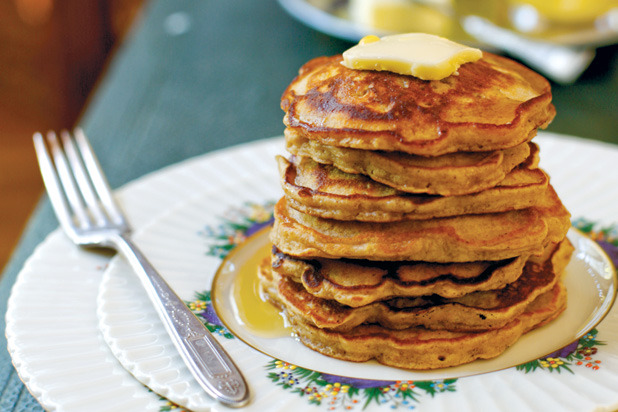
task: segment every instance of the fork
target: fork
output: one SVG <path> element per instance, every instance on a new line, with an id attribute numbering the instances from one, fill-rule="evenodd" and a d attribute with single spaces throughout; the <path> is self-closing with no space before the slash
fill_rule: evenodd
<path id="1" fill-rule="evenodd" d="M 72 136 L 67 130 L 60 132 L 60 139 L 54 131 L 47 132 L 47 140 L 38 132 L 32 136 L 43 180 L 53 208 L 64 231 L 73 242 L 80 246 L 88 248 L 111 248 L 124 255 L 138 276 L 171 338 L 185 363 L 201 387 L 211 396 L 223 404 L 234 407 L 240 407 L 249 403 L 249 390 L 244 378 L 233 361 L 204 325 L 189 309 L 170 287 L 131 240 L 131 231 L 125 217 L 113 198 L 106 178 L 83 131 L 77 127 Z"/>

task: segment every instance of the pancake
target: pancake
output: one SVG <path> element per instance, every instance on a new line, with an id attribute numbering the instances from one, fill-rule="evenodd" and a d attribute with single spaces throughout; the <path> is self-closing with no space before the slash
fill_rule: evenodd
<path id="1" fill-rule="evenodd" d="M 536 298 L 521 315 L 501 328 L 487 330 L 479 332 L 458 332 L 446 330 L 433 330 L 422 327 L 414 327 L 398 330 L 388 329 L 376 324 L 362 324 L 346 332 L 319 328 L 307 322 L 294 311 L 289 311 L 276 294 L 269 295 L 269 299 L 280 309 L 300 341 L 311 349 L 328 356 L 348 361 L 362 362 L 374 359 L 385 365 L 409 369 L 433 369 L 454 366 L 480 359 L 488 359 L 499 355 L 521 337 L 525 333 L 554 319 L 564 310 L 566 303 L 566 291 L 562 283 L 558 282 L 552 289 Z"/>
<path id="2" fill-rule="evenodd" d="M 284 123 L 297 134 L 325 145 L 371 150 L 396 151 L 425 156 L 437 156 L 456 152 L 500 150 L 517 146 L 530 140 L 538 128 L 546 127 L 555 115 L 549 82 L 537 73 L 511 60 L 483 51 L 483 57 L 476 62 L 462 65 L 456 74 L 441 80 L 426 81 L 413 77 L 384 71 L 352 70 L 342 66 L 342 56 L 320 57 L 307 62 L 282 95 L 281 106 L 285 112 Z"/>
<path id="3" fill-rule="evenodd" d="M 410 220 L 383 223 L 331 220 L 308 215 L 289 207 L 285 196 L 275 204 L 274 215 L 275 219 L 271 237 L 273 244 L 284 253 L 301 258 L 343 258 L 396 261 L 406 260 L 448 263 L 488 260 L 502 260 L 521 255 L 541 253 L 545 245 L 561 241 L 570 227 L 570 216 L 552 189 L 549 194 L 551 206 L 526 209 L 490 214 L 459 216 L 427 220 Z"/>
<path id="4" fill-rule="evenodd" d="M 351 220 L 385 222 L 412 219 L 426 219 L 471 214 L 495 213 L 541 205 L 548 189 L 549 178 L 543 170 L 536 168 L 536 149 L 526 163 L 515 168 L 495 187 L 473 194 L 458 196 L 441 196 L 405 193 L 360 175 L 346 173 L 332 166 L 320 164 L 307 157 L 292 157 L 290 162 L 281 156 L 277 157 L 282 187 L 290 207 L 311 215 L 339 220 Z"/>
<path id="5" fill-rule="evenodd" d="M 297 259 L 275 250 L 272 257 L 272 270 L 283 277 L 288 277 L 293 282 L 301 284 L 307 292 L 316 297 L 333 301 L 352 307 L 359 307 L 378 301 L 399 297 L 413 297 L 434 295 L 446 298 L 457 298 L 473 292 L 502 288 L 518 279 L 522 272 L 528 256 L 522 256 L 499 261 L 487 261 L 456 263 L 409 262 L 405 261 L 387 262 L 380 262 L 364 260 L 336 259 L 328 259 L 320 258 L 308 260 Z"/>
<path id="6" fill-rule="evenodd" d="M 413 369 L 435 369 L 498 356 L 525 333 L 556 318 L 566 307 L 566 292 L 560 277 L 574 249 L 566 237 L 571 218 L 553 189 L 545 172 L 538 168 L 538 147 L 531 142 L 538 128 L 545 128 L 555 116 L 549 81 L 524 66 L 504 57 L 485 52 L 480 60 L 462 64 L 456 72 L 443 79 L 428 81 L 387 71 L 348 69 L 341 64 L 342 56 L 322 57 L 307 62 L 282 95 L 286 146 L 291 160 L 278 157 L 281 185 L 285 194 L 274 207 L 274 224 L 270 236 L 274 251 L 258 268 L 259 282 L 265 296 L 277 305 L 300 341 L 324 355 L 359 362 L 375 359 L 385 365 Z"/>
<path id="7" fill-rule="evenodd" d="M 554 247 L 548 259 L 541 264 L 528 261 L 521 276 L 514 282 L 502 289 L 470 293 L 458 298 L 446 299 L 435 296 L 427 296 L 415 298 L 396 298 L 352 308 L 332 300 L 322 299 L 311 294 L 299 283 L 293 282 L 290 277 L 280 275 L 276 270 L 272 270 L 267 258 L 260 269 L 260 281 L 264 289 L 270 296 L 277 295 L 276 300 L 285 307 L 288 313 L 293 312 L 305 322 L 318 327 L 339 331 L 348 331 L 362 324 L 378 324 L 387 329 L 404 329 L 418 326 L 438 330 L 444 329 L 452 331 L 479 331 L 503 327 L 521 314 L 530 303 L 540 295 L 552 289 L 569 261 L 573 248 L 570 242 L 566 241 Z"/>
<path id="8" fill-rule="evenodd" d="M 305 138 L 290 129 L 285 129 L 286 149 L 294 155 L 307 156 L 320 163 L 333 165 L 344 172 L 365 175 L 376 181 L 405 192 L 450 196 L 474 193 L 493 187 L 505 178 L 508 173 L 528 158 L 531 151 L 529 144 L 524 143 L 508 149 L 484 152 L 458 152 L 435 157 L 426 157 L 397 152 L 372 151 L 331 146 Z"/>

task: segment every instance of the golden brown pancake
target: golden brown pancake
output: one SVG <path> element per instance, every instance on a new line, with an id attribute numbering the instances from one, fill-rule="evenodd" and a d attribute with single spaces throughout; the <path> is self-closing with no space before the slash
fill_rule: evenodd
<path id="1" fill-rule="evenodd" d="M 463 151 L 489 151 L 510 148 L 531 140 L 537 128 L 545 128 L 555 115 L 549 82 L 537 73 L 507 58 L 485 52 L 479 61 L 462 65 L 456 74 L 441 80 L 426 81 L 413 77 L 384 71 L 352 70 L 341 65 L 341 56 L 315 58 L 305 64 L 282 95 L 281 107 L 285 111 L 284 124 L 298 134 L 325 145 L 371 150 L 397 151 L 426 156 L 434 156 Z"/>
<path id="2" fill-rule="evenodd" d="M 382 223 L 332 220 L 308 215 L 289 207 L 284 196 L 275 206 L 274 214 L 275 220 L 271 236 L 272 243 L 284 253 L 301 258 L 343 258 L 396 261 L 403 260 L 438 262 L 464 262 L 486 260 L 500 260 L 522 255 L 541 253 L 545 245 L 561 241 L 570 227 L 570 215 L 551 189 L 551 206 L 518 210 L 491 214 L 469 215 L 427 220 L 408 220 Z"/>
<path id="3" fill-rule="evenodd" d="M 309 157 L 319 163 L 332 165 L 345 172 L 365 175 L 373 180 L 406 192 L 449 196 L 473 193 L 493 187 L 505 178 L 508 173 L 528 158 L 531 152 L 529 144 L 525 143 L 503 150 L 484 152 L 464 152 L 452 153 L 436 157 L 426 157 L 397 152 L 371 151 L 325 145 L 317 141 L 306 139 L 290 129 L 285 129 L 286 147 L 291 154 Z"/>
<path id="4" fill-rule="evenodd" d="M 340 220 L 351 220 L 383 222 L 411 219 L 426 219 L 471 214 L 495 213 L 542 205 L 548 188 L 549 178 L 543 170 L 529 167 L 527 163 L 512 170 L 496 187 L 472 194 L 459 196 L 442 196 L 405 193 L 360 175 L 346 173 L 332 166 L 320 164 L 307 157 L 292 157 L 290 161 L 278 155 L 278 161 L 281 183 L 289 205 L 299 211 L 315 216 Z"/>
<path id="5" fill-rule="evenodd" d="M 463 64 L 457 72 L 441 80 L 427 81 L 386 71 L 352 70 L 341 65 L 341 56 L 316 58 L 304 65 L 282 96 L 286 143 L 291 159 L 278 158 L 281 184 L 285 194 L 274 207 L 273 255 L 259 267 L 260 284 L 271 301 L 280 308 L 302 343 L 323 354 L 349 361 L 376 360 L 387 365 L 413 369 L 430 369 L 452 366 L 499 355 L 525 333 L 556 318 L 566 306 L 566 292 L 559 278 L 574 248 L 565 237 L 570 225 L 570 216 L 553 189 L 546 174 L 538 168 L 538 148 L 531 142 L 538 128 L 545 128 L 555 115 L 549 82 L 517 62 L 485 52 L 479 61 Z"/>
<path id="6" fill-rule="evenodd" d="M 566 303 L 566 291 L 562 283 L 558 282 L 552 289 L 536 298 L 521 315 L 501 328 L 477 332 L 457 332 L 445 330 L 432 330 L 421 327 L 413 327 L 400 330 L 388 329 L 376 324 L 368 324 L 360 325 L 347 332 L 343 332 L 319 328 L 307 322 L 294 311 L 288 311 L 275 294 L 269 296 L 272 302 L 279 307 L 301 342 L 310 348 L 325 355 L 348 361 L 362 362 L 374 359 L 385 365 L 409 369 L 434 369 L 459 365 L 479 359 L 488 359 L 499 355 L 521 337 L 525 333 L 554 319 L 564 310 Z"/>
<path id="7" fill-rule="evenodd" d="M 272 270 L 296 283 L 302 284 L 306 291 L 316 297 L 333 301 L 352 307 L 364 306 L 374 302 L 399 297 L 413 297 L 434 295 L 446 298 L 457 298 L 473 292 L 499 289 L 517 280 L 522 273 L 527 257 L 522 256 L 499 261 L 488 261 L 453 263 L 413 262 L 406 261 L 386 262 L 360 260 L 319 258 L 307 260 L 297 259 L 275 250 L 272 257 Z"/>
<path id="8" fill-rule="evenodd" d="M 570 258 L 573 248 L 568 240 L 552 248 L 552 252 L 546 261 L 541 264 L 531 262 L 527 263 L 521 276 L 514 282 L 502 289 L 469 293 L 459 298 L 447 299 L 436 296 L 428 296 L 413 298 L 397 298 L 376 302 L 353 308 L 334 301 L 317 297 L 308 292 L 303 285 L 271 269 L 270 263 L 267 258 L 260 269 L 260 281 L 265 291 L 283 305 L 288 313 L 293 312 L 305 322 L 321 328 L 345 332 L 363 324 L 377 324 L 388 329 L 404 329 L 418 326 L 438 330 L 444 329 L 452 331 L 478 331 L 503 327 L 521 314 L 530 303 L 540 295 L 550 290 L 559 279 Z M 349 276 L 356 276 L 353 271 Z"/>

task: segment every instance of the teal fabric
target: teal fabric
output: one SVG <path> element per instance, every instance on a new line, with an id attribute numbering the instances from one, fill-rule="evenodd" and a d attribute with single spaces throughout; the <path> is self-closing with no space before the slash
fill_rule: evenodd
<path id="1" fill-rule="evenodd" d="M 228 146 L 283 134 L 282 113 L 278 105 L 281 94 L 303 63 L 313 57 L 340 53 L 351 44 L 314 31 L 286 14 L 274 0 L 231 0 L 169 1 L 155 0 L 147 4 L 132 33 L 114 55 L 79 123 L 86 131 L 112 186 L 117 187 L 149 172 L 190 157 Z M 618 93 L 618 54 L 616 45 L 599 49 L 595 62 L 577 83 L 571 86 L 553 86 L 558 115 L 548 130 L 618 143 L 618 122 L 616 97 Z M 26 259 L 47 234 L 57 227 L 57 221 L 45 196 L 33 214 L 14 253 L 0 280 L 0 312 L 4 314 L 11 287 Z M 0 411 L 38 411 L 42 409 L 19 380 L 6 349 L 0 351 Z M 0 334 L 0 346 L 6 348 L 6 338 Z M 5 324 L 3 315 L 0 321 L 3 330 Z"/>

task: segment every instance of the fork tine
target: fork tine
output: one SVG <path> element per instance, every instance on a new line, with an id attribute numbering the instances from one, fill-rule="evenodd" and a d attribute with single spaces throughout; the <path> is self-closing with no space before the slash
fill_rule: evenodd
<path id="1" fill-rule="evenodd" d="M 53 208 L 62 227 L 68 233 L 74 233 L 74 228 L 70 209 L 65 196 L 50 154 L 42 134 L 38 132 L 33 135 L 33 141 L 39 166 L 46 190 Z"/>
<path id="2" fill-rule="evenodd" d="M 62 147 L 59 142 L 55 132 L 50 131 L 46 134 L 57 173 L 61 184 L 69 204 L 71 206 L 81 228 L 85 228 L 89 226 L 90 219 L 86 211 L 83 199 L 77 187 L 72 173 L 67 162 L 66 156 Z"/>
<path id="3" fill-rule="evenodd" d="M 82 161 L 76 150 L 73 140 L 69 132 L 64 130 L 60 133 L 65 153 L 70 163 L 71 168 L 73 171 L 73 175 L 81 191 L 81 193 L 90 211 L 98 224 L 100 225 L 104 224 L 107 220 L 99 204 L 90 179 L 87 174 Z"/>
<path id="4" fill-rule="evenodd" d="M 128 227 L 127 223 L 122 212 L 114 200 L 111 195 L 111 189 L 95 155 L 90 144 L 81 128 L 76 128 L 74 132 L 75 140 L 81 154 L 85 166 L 97 194 L 107 213 L 114 222 L 114 223 Z"/>

